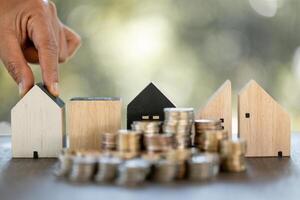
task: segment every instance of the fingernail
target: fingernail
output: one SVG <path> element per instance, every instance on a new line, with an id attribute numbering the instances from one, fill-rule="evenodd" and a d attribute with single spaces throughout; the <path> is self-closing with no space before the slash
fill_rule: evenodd
<path id="1" fill-rule="evenodd" d="M 22 97 L 24 94 L 24 87 L 22 82 L 21 81 L 18 85 L 19 89 L 19 95 Z"/>
<path id="2" fill-rule="evenodd" d="M 54 96 L 59 96 L 59 86 L 57 82 L 56 82 L 54 83 L 53 83 L 51 87 L 52 87 L 52 92 Z"/>

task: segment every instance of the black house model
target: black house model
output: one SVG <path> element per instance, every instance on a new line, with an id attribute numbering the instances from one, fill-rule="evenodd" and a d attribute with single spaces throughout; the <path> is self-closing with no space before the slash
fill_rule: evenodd
<path id="1" fill-rule="evenodd" d="M 143 90 L 128 104 L 127 109 L 127 128 L 130 129 L 133 121 L 150 120 L 164 121 L 164 108 L 169 107 L 174 107 L 176 106 L 152 83 L 151 83 Z"/>

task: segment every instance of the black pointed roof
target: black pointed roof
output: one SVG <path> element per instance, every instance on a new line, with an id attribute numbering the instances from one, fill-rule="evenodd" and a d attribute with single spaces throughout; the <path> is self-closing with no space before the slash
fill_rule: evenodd
<path id="1" fill-rule="evenodd" d="M 167 107 L 176 107 L 152 82 L 144 89 L 128 104 L 127 109 L 127 127 L 130 128 L 131 123 L 136 120 L 142 120 L 141 117 L 145 115 L 147 115 L 154 116 L 152 115 L 160 116 L 160 119 L 163 119 L 164 115 L 163 109 Z"/>
<path id="2" fill-rule="evenodd" d="M 65 103 L 64 102 L 61 98 L 53 96 L 49 91 L 48 91 L 43 83 L 37 83 L 36 86 L 37 86 L 47 95 L 60 107 L 62 107 L 60 108 L 64 107 Z"/>

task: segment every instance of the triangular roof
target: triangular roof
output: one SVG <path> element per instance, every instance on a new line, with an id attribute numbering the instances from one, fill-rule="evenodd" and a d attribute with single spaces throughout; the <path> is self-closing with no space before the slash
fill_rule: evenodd
<path id="1" fill-rule="evenodd" d="M 265 96 L 269 98 L 276 104 L 277 104 L 278 107 L 288 115 L 289 115 L 288 113 L 276 100 L 268 93 L 254 80 L 253 79 L 249 81 L 240 91 L 238 95 L 239 96 L 241 96 L 242 95 L 252 87 L 259 89 Z"/>
<path id="2" fill-rule="evenodd" d="M 220 95 L 224 93 L 225 91 L 224 89 L 227 87 L 231 87 L 231 82 L 230 80 L 226 80 L 214 93 L 214 94 L 210 96 L 210 97 L 207 101 L 205 105 L 197 112 L 199 112 L 204 108 L 208 106 L 209 104 L 214 103 L 214 100 L 220 97 Z"/>
<path id="3" fill-rule="evenodd" d="M 146 106 L 151 105 L 159 107 L 161 106 L 168 105 L 175 107 L 175 106 L 159 89 L 155 86 L 153 82 L 152 82 L 149 84 L 128 104 L 128 108 L 129 107 L 137 105 L 142 105 Z"/>
<path id="4" fill-rule="evenodd" d="M 53 96 L 52 93 L 51 95 L 49 91 L 48 91 L 43 83 L 37 83 L 36 86 L 37 86 L 48 96 L 52 99 L 54 103 L 56 103 L 59 107 L 63 108 L 61 107 L 64 107 L 65 104 L 61 98 Z"/>
<path id="5" fill-rule="evenodd" d="M 158 88 L 151 82 L 148 86 L 141 91 L 128 105 L 127 108 L 127 127 L 129 128 L 132 122 L 136 120 L 141 120 L 141 116 L 146 115 L 157 115 L 160 117 L 160 121 L 164 119 L 164 113 L 163 109 L 167 107 L 175 107 L 175 106 Z"/>

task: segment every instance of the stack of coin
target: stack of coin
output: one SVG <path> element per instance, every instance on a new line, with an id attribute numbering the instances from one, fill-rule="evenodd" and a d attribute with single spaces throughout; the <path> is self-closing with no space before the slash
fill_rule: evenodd
<path id="1" fill-rule="evenodd" d="M 195 131 L 193 137 L 193 146 L 203 151 L 210 152 L 218 152 L 219 150 L 220 145 L 220 141 L 224 139 L 227 139 L 228 135 L 227 131 L 223 130 L 222 122 L 221 120 L 207 119 L 201 119 L 199 120 L 195 120 Z"/>
<path id="2" fill-rule="evenodd" d="M 219 155 L 214 153 L 200 153 L 192 156 L 188 161 L 188 176 L 189 180 L 196 181 L 207 180 L 212 178 L 216 176 L 219 172 Z"/>
<path id="3" fill-rule="evenodd" d="M 119 130 L 118 133 L 118 141 L 117 139 L 119 155 L 123 158 L 125 159 L 129 159 L 137 156 L 140 155 L 142 144 L 142 132 L 138 131 L 130 130 Z"/>
<path id="4" fill-rule="evenodd" d="M 177 149 L 167 152 L 166 157 L 166 159 L 176 163 L 177 172 L 176 173 L 176 179 L 184 179 L 186 176 L 187 172 L 187 168 L 186 163 L 188 159 L 192 156 L 192 152 L 191 149 Z"/>
<path id="5" fill-rule="evenodd" d="M 115 133 L 102 133 L 101 136 L 101 150 L 106 151 L 112 151 L 116 150 L 116 149 L 117 143 L 116 145 L 117 139 L 117 134 Z"/>
<path id="6" fill-rule="evenodd" d="M 123 161 L 117 157 L 113 156 L 103 156 L 99 158 L 98 163 L 98 171 L 95 177 L 95 181 L 100 183 L 111 182 L 115 180 L 117 176 L 118 168 L 119 164 Z"/>
<path id="7" fill-rule="evenodd" d="M 209 152 L 219 152 L 220 150 L 220 142 L 223 140 L 228 138 L 228 132 L 224 130 L 204 130 L 202 131 L 196 131 L 194 135 L 194 146 L 202 151 Z"/>
<path id="8" fill-rule="evenodd" d="M 194 109 L 192 108 L 166 108 L 164 109 L 165 115 L 165 121 L 163 127 L 163 132 L 165 133 L 169 133 L 174 134 L 175 142 L 175 147 L 179 149 L 182 149 L 187 148 L 191 146 L 191 135 L 192 127 L 194 119 Z"/>
<path id="9" fill-rule="evenodd" d="M 93 178 L 96 171 L 97 155 L 92 153 L 85 153 L 81 154 L 77 154 L 74 158 L 73 156 L 73 163 L 71 172 L 69 176 L 69 178 L 71 181 L 78 182 L 84 182 L 91 181 Z"/>
<path id="10" fill-rule="evenodd" d="M 144 144 L 148 152 L 165 152 L 173 148 L 174 139 L 173 134 L 145 134 L 144 137 Z"/>
<path id="11" fill-rule="evenodd" d="M 221 166 L 222 170 L 230 172 L 238 172 L 245 171 L 246 169 L 245 157 L 246 149 L 246 141 L 241 139 L 237 139 L 235 140 L 225 140 L 221 142 Z"/>
<path id="12" fill-rule="evenodd" d="M 222 122 L 221 120 L 209 119 L 198 119 L 200 120 L 195 120 L 195 132 L 200 132 L 206 130 L 221 130 L 223 129 Z"/>
<path id="13" fill-rule="evenodd" d="M 145 120 L 143 121 L 134 121 L 131 126 L 132 128 L 132 130 L 139 131 L 145 134 L 155 134 L 160 133 L 161 129 L 162 122 L 158 121 L 149 121 Z"/>
<path id="14" fill-rule="evenodd" d="M 59 160 L 59 165 L 57 171 L 54 173 L 58 176 L 62 176 L 60 177 L 67 176 L 68 176 L 72 168 L 73 160 L 72 162 L 74 155 L 75 157 L 76 152 L 68 149 L 63 149 L 60 153 L 58 158 Z"/>
<path id="15" fill-rule="evenodd" d="M 119 185 L 132 186 L 136 186 L 141 184 L 145 181 L 147 176 L 150 171 L 150 163 L 147 161 L 143 159 L 130 159 L 132 160 L 127 160 L 121 164 L 119 166 L 119 171 L 118 169 L 119 175 L 117 182 Z"/>
<path id="16" fill-rule="evenodd" d="M 171 160 L 163 159 L 161 159 L 153 163 L 153 168 L 151 176 L 151 179 L 158 182 L 170 182 L 174 180 L 176 178 L 177 174 L 177 163 Z"/>

